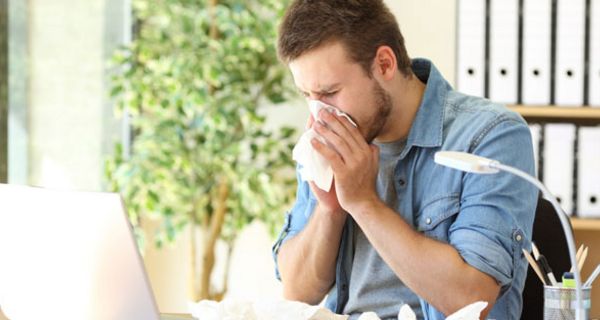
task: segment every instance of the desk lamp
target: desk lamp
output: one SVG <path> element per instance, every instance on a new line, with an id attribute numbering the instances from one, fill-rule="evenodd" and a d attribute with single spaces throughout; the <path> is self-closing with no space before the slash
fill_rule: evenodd
<path id="1" fill-rule="evenodd" d="M 575 245 L 572 231 L 566 215 L 558 203 L 556 199 L 540 181 L 526 173 L 518 169 L 502 164 L 498 161 L 486 158 L 463 152 L 449 151 L 440 151 L 435 153 L 434 160 L 438 164 L 466 172 L 481 174 L 493 174 L 502 171 L 513 174 L 529 182 L 534 185 L 543 192 L 543 196 L 550 201 L 560 219 L 560 221 L 565 233 L 570 258 L 572 266 L 577 266 L 575 251 Z M 574 271 L 576 298 L 576 306 L 575 319 L 580 320 L 584 320 L 584 312 L 582 300 L 582 287 L 579 269 L 574 267 Z"/>

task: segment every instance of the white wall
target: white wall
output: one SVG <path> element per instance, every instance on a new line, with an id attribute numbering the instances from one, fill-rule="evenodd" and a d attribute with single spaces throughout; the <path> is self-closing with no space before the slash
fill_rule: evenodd
<path id="1" fill-rule="evenodd" d="M 456 0 L 384 0 L 397 18 L 401 31 L 405 38 L 406 47 L 411 58 L 422 57 L 430 59 L 438 68 L 445 77 L 451 84 L 455 84 L 455 61 L 456 51 L 455 47 L 456 5 Z"/>
<path id="2" fill-rule="evenodd" d="M 273 261 L 271 255 L 271 246 L 273 241 L 263 223 L 256 222 L 249 225 L 236 240 L 232 254 L 231 268 L 228 278 L 229 285 L 226 298 L 250 300 L 261 299 L 279 299 L 281 295 L 281 284 L 275 279 Z M 190 249 L 190 238 L 187 231 L 179 237 L 175 243 L 158 250 L 151 246 L 147 247 L 144 258 L 148 274 L 152 284 L 159 307 L 162 312 L 185 313 L 188 309 L 188 276 L 190 269 L 190 257 L 188 253 Z M 220 242 L 217 246 L 217 260 L 212 280 L 221 289 L 224 272 L 225 256 L 226 247 Z M 150 235 L 154 227 L 153 223 L 146 221 L 148 225 L 145 229 Z"/>

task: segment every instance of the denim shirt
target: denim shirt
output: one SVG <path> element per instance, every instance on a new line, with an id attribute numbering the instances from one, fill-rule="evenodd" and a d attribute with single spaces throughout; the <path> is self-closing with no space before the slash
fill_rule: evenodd
<path id="1" fill-rule="evenodd" d="M 531 135 L 526 123 L 518 114 L 488 100 L 455 92 L 430 61 L 415 58 L 412 63 L 413 72 L 427 87 L 409 133 L 406 145 L 395 168 L 395 176 L 397 195 L 401 210 L 398 214 L 416 230 L 426 236 L 453 246 L 467 264 L 495 278 L 501 289 L 488 319 L 519 319 L 522 307 L 522 292 L 528 266 L 521 249 L 529 249 L 538 191 L 534 186 L 516 176 L 502 172 L 492 175 L 466 173 L 436 164 L 433 159 L 436 152 L 442 150 L 462 151 L 493 159 L 534 175 L 534 161 Z M 353 258 L 351 240 L 355 224 L 349 215 L 344 227 L 336 264 L 336 278 L 324 304 L 332 311 L 340 313 L 348 299 L 348 287 Z M 303 230 L 316 206 L 316 200 L 307 183 L 298 177 L 297 199 L 293 207 L 286 215 L 283 229 L 273 248 L 273 256 L 277 265 L 277 252 L 283 243 Z M 443 315 L 425 300 L 419 299 L 424 319 L 445 319 Z M 280 277 L 276 266 L 276 276 Z"/>

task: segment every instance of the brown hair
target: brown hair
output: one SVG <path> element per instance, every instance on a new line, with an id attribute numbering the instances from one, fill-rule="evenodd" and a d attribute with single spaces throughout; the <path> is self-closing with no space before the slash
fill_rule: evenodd
<path id="1" fill-rule="evenodd" d="M 369 77 L 372 75 L 371 68 L 377 49 L 383 45 L 389 46 L 396 56 L 398 68 L 404 75 L 409 75 L 411 63 L 404 44 L 404 40 L 396 20 L 382 0 L 294 0 L 288 8 L 279 29 L 278 48 L 279 58 L 286 64 L 307 52 L 329 42 L 341 41 L 352 60 L 360 64 Z"/>

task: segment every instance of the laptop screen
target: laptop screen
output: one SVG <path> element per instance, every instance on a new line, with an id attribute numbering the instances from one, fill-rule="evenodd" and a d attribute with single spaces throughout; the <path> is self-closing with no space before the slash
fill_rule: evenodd
<path id="1" fill-rule="evenodd" d="M 106 193 L 64 191 L 0 184 L 0 307 L 9 319 L 40 319 L 49 318 L 72 319 L 159 319 L 158 310 L 119 195 Z"/>

